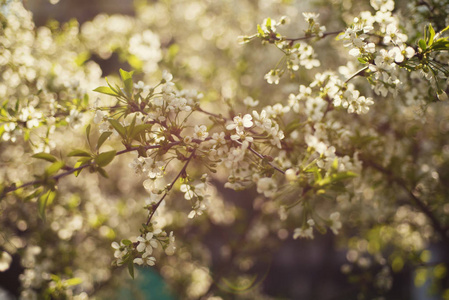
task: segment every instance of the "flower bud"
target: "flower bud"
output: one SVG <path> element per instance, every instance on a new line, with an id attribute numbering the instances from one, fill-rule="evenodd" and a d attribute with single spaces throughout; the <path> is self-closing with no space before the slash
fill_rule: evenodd
<path id="1" fill-rule="evenodd" d="M 442 90 L 440 90 L 439 92 L 438 90 L 437 96 L 440 101 L 446 101 L 448 100 L 448 96 L 446 92 Z"/>
<path id="2" fill-rule="evenodd" d="M 285 175 L 286 179 L 290 182 L 292 182 L 296 180 L 297 178 L 296 172 L 292 169 L 288 169 L 287 171 L 286 169 Z"/>

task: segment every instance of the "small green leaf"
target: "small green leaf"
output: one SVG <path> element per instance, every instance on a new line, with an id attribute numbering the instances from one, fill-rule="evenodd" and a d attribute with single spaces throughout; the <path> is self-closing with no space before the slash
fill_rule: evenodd
<path id="1" fill-rule="evenodd" d="M 115 95 L 120 95 L 122 94 L 120 90 L 120 88 L 114 88 L 109 82 L 106 76 L 105 79 L 110 89 L 115 93 L 117 94 Z"/>
<path id="2" fill-rule="evenodd" d="M 31 156 L 34 158 L 42 159 L 51 162 L 56 162 L 57 160 L 57 158 L 52 155 L 48 153 L 40 152 L 42 153 L 37 153 Z"/>
<path id="3" fill-rule="evenodd" d="M 128 263 L 128 269 L 129 273 L 133 280 L 134 278 L 134 264 L 132 260 L 131 259 Z"/>
<path id="4" fill-rule="evenodd" d="M 137 136 L 146 130 L 151 128 L 154 125 L 150 124 L 140 124 L 136 126 L 135 126 L 132 132 L 131 131 L 130 138 L 132 139 L 136 139 Z"/>
<path id="5" fill-rule="evenodd" d="M 68 279 L 64 281 L 64 285 L 67 286 L 73 286 L 81 284 L 84 281 L 80 278 L 75 277 L 75 278 Z"/>
<path id="6" fill-rule="evenodd" d="M 101 176 L 105 178 L 109 178 L 108 174 L 107 173 L 103 168 L 99 167 L 95 170 L 101 175 Z"/>
<path id="7" fill-rule="evenodd" d="M 426 44 L 426 43 L 424 39 L 420 39 L 418 42 L 419 47 L 423 50 L 421 51 L 425 51 L 427 47 Z"/>
<path id="8" fill-rule="evenodd" d="M 266 27 L 271 30 L 271 18 L 267 18 L 266 23 Z"/>
<path id="9" fill-rule="evenodd" d="M 93 91 L 113 96 L 118 96 L 116 92 L 115 92 L 109 87 L 103 86 L 101 86 L 97 88 L 93 90 Z"/>
<path id="10" fill-rule="evenodd" d="M 74 150 L 73 150 L 66 155 L 70 157 L 76 156 L 74 157 L 91 157 L 91 154 L 88 152 L 80 149 L 76 149 Z"/>
<path id="11" fill-rule="evenodd" d="M 62 168 L 65 166 L 64 162 L 60 161 L 56 161 L 48 167 L 45 171 L 46 175 L 49 176 L 50 176 L 56 173 Z"/>
<path id="12" fill-rule="evenodd" d="M 449 29 L 449 26 L 447 26 L 447 27 L 440 31 L 440 34 L 444 32 Z"/>
<path id="13" fill-rule="evenodd" d="M 136 121 L 136 116 L 137 118 L 136 114 L 135 114 L 130 125 L 127 128 L 127 136 L 131 136 L 131 134 L 134 129 Z"/>
<path id="14" fill-rule="evenodd" d="M 95 162 L 96 162 L 98 166 L 103 167 L 109 164 L 114 158 L 116 154 L 116 152 L 115 150 L 111 150 L 111 151 L 101 153 L 95 158 Z"/>
<path id="15" fill-rule="evenodd" d="M 127 239 L 125 239 L 121 240 L 122 243 L 127 246 L 131 245 L 133 243 L 131 241 Z"/>
<path id="16" fill-rule="evenodd" d="M 433 44 L 431 48 L 434 51 L 438 51 L 449 50 L 449 39 L 447 38 L 441 38 L 437 40 L 433 43 Z"/>
<path id="17" fill-rule="evenodd" d="M 126 130 L 120 123 L 120 122 L 114 119 L 110 118 L 108 120 L 112 126 L 119 134 L 123 139 L 126 139 Z"/>
<path id="18" fill-rule="evenodd" d="M 98 150 L 109 137 L 112 133 L 113 132 L 103 132 L 99 138 L 97 144 L 96 149 Z"/>
<path id="19" fill-rule="evenodd" d="M 91 125 L 89 124 L 86 128 L 86 133 L 87 141 L 90 147 L 91 148 L 92 148 L 90 142 L 90 137 Z"/>
<path id="20" fill-rule="evenodd" d="M 122 69 L 120 69 L 120 74 L 123 82 L 125 86 L 125 90 L 128 96 L 130 96 L 132 95 L 133 87 L 133 82 L 132 78 L 133 72 L 129 72 L 125 71 Z"/>
<path id="21" fill-rule="evenodd" d="M 50 189 L 39 198 L 38 207 L 38 211 L 41 218 L 45 221 L 46 219 L 46 215 L 45 213 L 46 207 L 52 203 L 56 195 L 56 192 L 52 189 Z"/>
<path id="22" fill-rule="evenodd" d="M 427 43 L 429 47 L 433 44 L 434 36 L 435 38 L 435 33 L 434 29 L 430 23 L 428 26 L 429 34 L 428 41 Z"/>
<path id="23" fill-rule="evenodd" d="M 365 64 L 368 62 L 364 59 L 360 57 L 359 56 L 358 60 L 360 63 Z"/>
<path id="24" fill-rule="evenodd" d="M 260 36 L 264 36 L 264 32 L 259 24 L 257 26 L 257 30 Z"/>
<path id="25" fill-rule="evenodd" d="M 122 69 L 118 70 L 120 71 L 120 75 L 123 81 L 125 81 L 129 79 L 132 79 L 133 73 L 134 72 L 128 72 Z"/>
<path id="26" fill-rule="evenodd" d="M 317 185 L 322 187 L 329 184 L 335 183 L 335 182 L 351 178 L 353 178 L 359 176 L 355 173 L 348 171 L 347 172 L 343 172 L 331 175 L 324 178 L 316 181 L 316 183 Z"/>
<path id="27" fill-rule="evenodd" d="M 79 159 L 78 160 L 74 166 L 75 169 L 80 167 L 85 164 L 91 160 L 91 157 L 83 157 Z M 83 169 L 80 169 L 76 171 L 75 170 L 74 174 L 77 178 L 79 174 L 80 174 Z"/>

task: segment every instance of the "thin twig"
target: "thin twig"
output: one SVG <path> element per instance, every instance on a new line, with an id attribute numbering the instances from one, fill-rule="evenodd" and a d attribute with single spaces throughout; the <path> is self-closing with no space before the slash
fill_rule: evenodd
<path id="1" fill-rule="evenodd" d="M 248 148 L 250 151 L 261 159 L 263 159 L 262 160 L 267 158 L 268 157 L 259 153 L 250 146 Z M 283 174 L 285 174 L 285 171 L 281 170 L 280 168 L 273 164 L 269 161 L 267 159 L 267 163 L 274 169 L 279 172 Z"/>
<path id="2" fill-rule="evenodd" d="M 294 42 L 295 41 L 305 40 L 316 37 L 323 38 L 327 36 L 332 35 L 338 34 L 344 32 L 341 30 L 337 31 L 329 32 L 322 33 L 324 34 L 321 36 L 316 35 L 316 34 L 308 36 L 305 36 L 297 38 L 286 38 L 285 40 Z"/>
<path id="3" fill-rule="evenodd" d="M 19 186 L 12 185 L 4 189 L 3 193 L 1 195 L 2 197 L 11 192 L 28 187 L 34 185 L 41 184 L 45 182 L 45 180 L 39 180 L 35 180 L 23 184 Z M 71 168 L 65 172 L 59 174 L 51 177 L 46 180 L 51 180 L 58 181 L 59 179 L 69 175 L 77 171 L 79 171 L 92 165 L 92 161 L 76 168 Z M 132 148 L 125 149 L 117 152 L 115 156 L 130 152 L 139 150 L 142 147 L 130 147 Z M 147 146 L 143 146 L 144 150 L 155 149 L 162 147 L 161 145 L 151 145 Z M 176 141 L 178 142 L 172 142 L 165 146 L 172 147 L 181 143 L 180 141 Z"/>
<path id="4" fill-rule="evenodd" d="M 186 173 L 186 170 L 188 165 L 194 156 L 195 154 L 196 149 L 194 149 L 181 170 L 177 175 L 170 185 L 168 186 L 166 191 L 159 201 L 155 204 L 152 206 L 152 210 L 147 220 L 146 225 L 148 226 L 157 209 L 166 197 L 173 187 L 174 185 L 181 175 Z"/>
<path id="5" fill-rule="evenodd" d="M 368 66 L 365 67 L 359 70 L 349 77 L 344 83 L 348 83 L 351 80 L 357 76 L 362 74 L 364 71 L 368 69 Z"/>

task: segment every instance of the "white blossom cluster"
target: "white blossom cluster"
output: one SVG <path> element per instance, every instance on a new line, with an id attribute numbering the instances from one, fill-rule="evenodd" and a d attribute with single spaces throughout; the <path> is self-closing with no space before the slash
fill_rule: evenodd
<path id="1" fill-rule="evenodd" d="M 214 295 L 214 261 L 218 260 L 243 273 L 257 266 L 258 252 L 278 247 L 287 237 L 313 239 L 316 233 L 332 232 L 348 249 L 343 272 L 381 270 L 372 274 L 373 285 L 384 291 L 392 287 L 391 271 L 399 271 L 395 253 L 414 254 L 422 252 L 435 237 L 443 238 L 448 210 L 446 181 L 449 156 L 446 102 L 447 96 L 447 51 L 426 51 L 420 40 L 422 29 L 438 31 L 425 45 L 430 47 L 446 34 L 448 4 L 435 0 L 447 18 L 432 17 L 431 26 L 424 16 L 442 13 L 418 5 L 411 18 L 403 18 L 392 0 L 371 0 L 371 11 L 363 11 L 354 20 L 351 9 L 341 4 L 341 19 L 354 21 L 337 36 L 344 44 L 326 41 L 339 32 L 327 32 L 317 13 L 302 13 L 309 28 L 300 36 L 287 37 L 280 34 L 278 27 L 300 17 L 300 11 L 282 3 L 276 11 L 290 15 L 277 21 L 265 19 L 255 35 L 239 38 L 244 43 L 257 38 L 280 49 L 284 55 L 273 70 L 266 73 L 265 57 L 253 48 L 234 46 L 237 33 L 252 31 L 260 14 L 272 13 L 271 0 L 259 4 L 263 12 L 254 13 L 252 1 L 212 2 L 174 0 L 171 8 L 162 2 L 152 3 L 136 2 L 136 16 L 102 14 L 80 26 L 75 21 L 59 26 L 36 28 L 20 1 L 8 1 L 8 13 L 1 11 L 6 21 L 1 24 L 0 83 L 0 165 L 0 217 L 2 228 L 0 239 L 0 272 L 9 270 L 13 257 L 21 256 L 21 299 L 50 298 L 87 299 L 99 285 L 118 283 L 109 266 L 149 266 L 157 265 L 162 276 L 189 300 Z M 91 56 L 106 60 L 116 55 L 137 72 L 120 71 L 122 82 L 113 74 L 106 81 Z M 214 251 L 202 240 L 213 226 L 223 226 L 232 238 L 239 236 L 244 243 L 235 246 L 232 240 L 221 236 Z M 252 189 L 247 198 L 227 199 L 232 190 Z M 246 298 L 263 299 L 262 291 L 253 286 Z M 230 15 L 240 16 L 233 26 L 225 17 Z M 250 221 L 242 234 L 240 220 Z M 281 84 L 281 78 L 287 71 L 292 77 Z M 243 274 L 238 280 L 244 282 L 250 279 Z M 93 126 L 84 127 L 90 117 Z"/>

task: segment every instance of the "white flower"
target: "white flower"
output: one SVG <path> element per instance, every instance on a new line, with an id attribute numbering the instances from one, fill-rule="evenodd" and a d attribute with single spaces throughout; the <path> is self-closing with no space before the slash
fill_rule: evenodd
<path id="1" fill-rule="evenodd" d="M 278 84 L 280 79 L 279 72 L 279 70 L 272 70 L 265 74 L 264 79 L 270 84 Z"/>
<path id="2" fill-rule="evenodd" d="M 307 12 L 303 12 L 302 14 L 304 17 L 306 22 L 311 23 L 315 23 L 318 18 L 320 14 L 319 13 Z"/>
<path id="3" fill-rule="evenodd" d="M 392 43 L 396 45 L 401 45 L 407 41 L 407 35 L 404 34 L 400 32 L 396 25 L 397 24 L 391 24 L 387 25 L 386 30 L 386 32 L 383 41 L 386 44 Z"/>
<path id="4" fill-rule="evenodd" d="M 152 255 L 148 253 L 144 253 L 143 255 L 142 253 L 142 258 L 135 258 L 133 261 L 133 263 L 140 265 L 144 265 L 143 264 L 150 266 L 154 266 L 156 261 L 155 257 L 149 256 Z"/>
<path id="5" fill-rule="evenodd" d="M 385 11 L 393 11 L 394 7 L 394 3 L 395 4 L 393 0 L 371 0 L 370 3 L 372 7 L 376 10 Z"/>
<path id="6" fill-rule="evenodd" d="M 260 114 L 256 111 L 254 109 L 253 113 L 252 111 L 256 125 L 257 126 L 258 126 L 265 130 L 269 130 L 271 128 L 272 124 L 272 120 L 268 118 L 268 116 L 266 110 L 262 110 Z"/>
<path id="7" fill-rule="evenodd" d="M 254 107 L 258 105 L 259 103 L 259 101 L 257 100 L 255 100 L 251 97 L 246 97 L 243 101 L 244 104 L 249 107 Z"/>
<path id="8" fill-rule="evenodd" d="M 133 169 L 134 169 L 135 173 L 137 174 L 141 174 L 143 173 L 144 165 L 144 158 L 142 157 L 137 157 L 139 158 L 135 158 L 130 164 L 129 162 L 129 167 Z"/>
<path id="9" fill-rule="evenodd" d="M 0 254 L 0 272 L 3 272 L 9 269 L 10 265 L 12 261 L 12 258 L 10 254 L 5 251 L 2 251 Z"/>
<path id="10" fill-rule="evenodd" d="M 226 143 L 225 137 L 225 133 L 223 132 L 219 132 L 221 133 L 213 133 L 212 138 L 213 143 L 218 146 L 225 145 Z"/>
<path id="11" fill-rule="evenodd" d="M 101 110 L 96 110 L 96 111 L 93 121 L 96 124 L 98 124 L 104 121 L 106 116 Z"/>
<path id="12" fill-rule="evenodd" d="M 173 75 L 167 71 L 165 70 L 163 70 L 162 75 L 162 77 L 163 81 L 167 82 L 171 82 L 172 78 L 173 80 Z"/>
<path id="13" fill-rule="evenodd" d="M 191 200 L 194 196 L 195 194 L 193 190 L 192 189 L 191 185 L 186 184 L 182 184 L 180 188 L 181 192 L 183 192 L 185 193 L 184 198 L 187 200 Z"/>
<path id="14" fill-rule="evenodd" d="M 264 178 L 260 178 L 257 182 L 257 192 L 259 193 L 263 193 L 265 197 L 270 197 L 274 196 L 277 191 L 277 185 L 273 178 L 269 177 L 262 177 Z"/>
<path id="15" fill-rule="evenodd" d="M 207 127 L 204 125 L 195 125 L 194 130 L 193 138 L 195 139 L 204 140 L 207 138 L 209 133 L 208 134 Z"/>
<path id="16" fill-rule="evenodd" d="M 339 212 L 335 212 L 330 215 L 331 224 L 330 227 L 332 231 L 335 235 L 339 233 L 337 232 L 342 228 L 342 224 L 340 220 L 339 221 L 340 215 L 340 213 Z"/>
<path id="17" fill-rule="evenodd" d="M 124 256 L 128 254 L 128 247 L 122 242 L 121 241 L 119 245 L 117 242 L 113 242 L 111 245 L 113 249 L 114 248 L 115 249 L 114 256 L 117 260 L 117 265 L 119 266 L 123 264 L 124 263 L 123 258 Z"/>
<path id="18" fill-rule="evenodd" d="M 204 201 L 196 201 L 196 202 L 192 208 L 192 211 L 189 213 L 188 218 L 192 219 L 193 218 L 196 216 L 198 216 L 202 215 L 204 210 L 206 210 L 207 207 L 206 206 L 203 202 Z"/>
<path id="19" fill-rule="evenodd" d="M 243 117 L 237 116 L 234 117 L 233 120 L 234 123 L 228 124 L 226 127 L 227 130 L 231 130 L 235 129 L 237 133 L 243 133 L 243 132 L 245 128 L 249 128 L 253 126 L 252 117 L 250 114 L 245 114 Z"/>
<path id="20" fill-rule="evenodd" d="M 315 224 L 314 220 L 313 219 L 309 219 L 307 222 L 307 225 L 304 226 L 300 228 L 295 228 L 294 230 L 293 239 L 302 238 L 307 238 L 312 239 L 314 238 L 313 231 L 313 227 Z"/>
<path id="21" fill-rule="evenodd" d="M 83 114 L 75 109 L 72 109 L 69 114 L 70 115 L 66 117 L 66 120 L 72 128 L 76 128 L 80 126 L 82 122 L 81 122 Z"/>
<path id="22" fill-rule="evenodd" d="M 153 248 L 157 248 L 158 246 L 157 240 L 154 237 L 155 234 L 159 234 L 162 230 L 158 229 L 153 232 L 148 232 L 145 236 L 145 237 L 140 236 L 137 238 L 137 242 L 139 243 L 135 249 L 139 252 L 144 252 L 150 254 L 152 254 L 153 250 Z"/>

